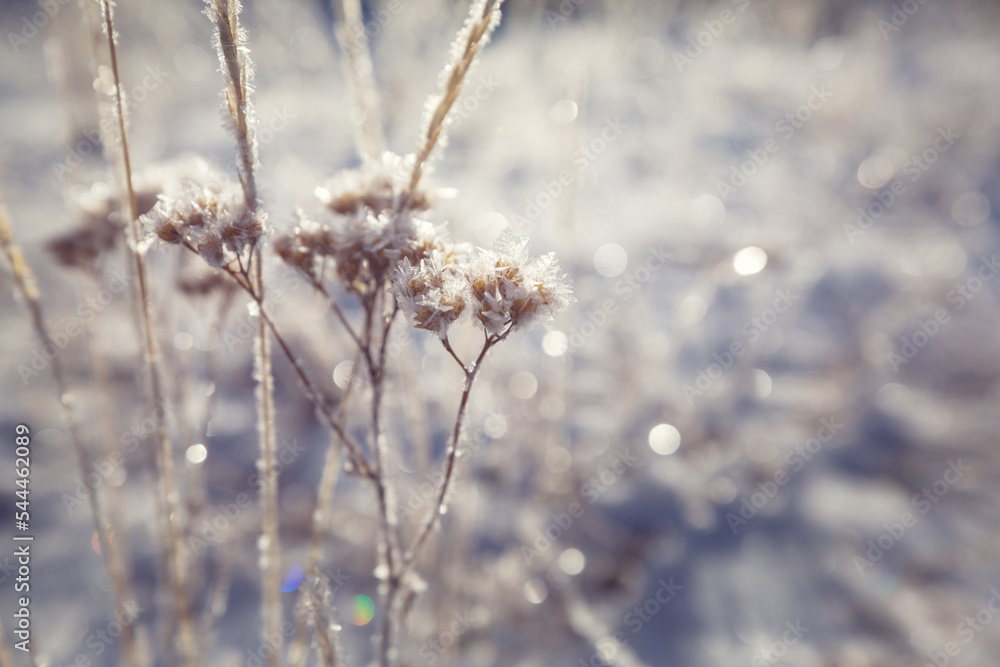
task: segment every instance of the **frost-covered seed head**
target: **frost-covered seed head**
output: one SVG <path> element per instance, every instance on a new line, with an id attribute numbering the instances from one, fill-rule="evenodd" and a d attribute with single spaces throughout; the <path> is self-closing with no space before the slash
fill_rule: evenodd
<path id="1" fill-rule="evenodd" d="M 408 183 L 411 169 L 410 161 L 394 153 L 386 152 L 376 160 L 368 160 L 358 169 L 344 170 L 331 179 L 325 186 L 317 188 L 316 193 L 322 204 L 335 214 L 351 216 L 362 214 L 365 210 L 377 216 L 394 208 Z M 409 197 L 407 211 L 420 211 L 428 209 L 432 203 L 429 193 L 420 188 Z"/>
<path id="2" fill-rule="evenodd" d="M 247 208 L 243 191 L 237 184 L 224 180 L 208 180 L 204 182 L 186 180 L 174 184 L 163 194 L 150 212 L 139 219 L 147 231 L 146 247 L 157 239 L 168 244 L 184 244 L 193 248 L 212 266 L 217 268 L 227 265 L 259 241 L 267 231 L 260 210 L 252 211 Z"/>
<path id="3" fill-rule="evenodd" d="M 509 229 L 497 241 L 494 251 L 481 249 L 469 265 L 465 274 L 473 296 L 472 313 L 489 334 L 499 334 L 510 324 L 512 329 L 528 329 L 538 322 L 552 318 L 572 303 L 571 288 L 565 275 L 560 272 L 553 252 L 533 259 L 528 255 L 528 238 L 516 238 Z"/>
<path id="4" fill-rule="evenodd" d="M 468 299 L 468 286 L 460 272 L 461 267 L 442 250 L 435 250 L 415 266 L 408 258 L 404 258 L 393 275 L 392 288 L 402 309 L 414 327 L 434 332 L 442 338 L 446 337 L 448 328 L 464 314 Z"/>

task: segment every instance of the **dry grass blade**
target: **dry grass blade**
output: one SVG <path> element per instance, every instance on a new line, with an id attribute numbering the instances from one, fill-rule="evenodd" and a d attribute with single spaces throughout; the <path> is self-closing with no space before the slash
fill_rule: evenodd
<path id="1" fill-rule="evenodd" d="M 261 312 L 259 317 L 254 359 L 254 370 L 257 381 L 258 424 L 263 478 L 261 498 L 263 521 L 260 543 L 260 563 L 262 574 L 262 614 L 264 637 L 281 637 L 282 613 L 280 597 L 281 582 L 278 505 L 277 450 L 274 417 L 273 380 L 268 329 Z M 225 95 L 238 152 L 238 169 L 246 206 L 254 218 L 259 219 L 255 169 L 257 148 L 250 82 L 254 75 L 246 44 L 246 36 L 239 24 L 240 4 L 235 0 L 214 0 L 207 13 L 216 26 L 215 40 L 221 65 L 227 76 Z M 259 244 L 251 248 L 249 261 L 252 266 L 251 290 L 260 304 L 264 298 L 263 257 Z M 283 662 L 277 651 L 273 651 L 268 659 L 270 667 L 278 667 Z"/>
<path id="2" fill-rule="evenodd" d="M 404 211 L 419 183 L 426 165 L 434 149 L 442 139 L 449 112 L 461 93 L 462 84 L 478 53 L 488 40 L 500 21 L 500 6 L 504 0 L 477 0 L 472 3 L 469 16 L 453 47 L 453 59 L 446 66 L 444 72 L 448 74 L 442 91 L 438 94 L 439 98 L 430 115 L 422 141 L 418 150 L 409 183 L 400 203 L 399 209 Z"/>
<path id="3" fill-rule="evenodd" d="M 364 25 L 360 0 L 337 0 L 335 4 L 340 14 L 341 23 L 336 30 L 336 37 L 344 56 L 344 68 L 351 87 L 359 120 L 357 138 L 359 154 L 368 158 L 377 158 L 385 149 L 385 140 L 381 119 L 380 98 L 374 76 L 374 69 L 369 44 Z"/>
<path id="4" fill-rule="evenodd" d="M 340 626 L 330 614 L 332 595 L 328 584 L 323 575 L 316 573 L 314 582 L 309 591 L 310 610 L 312 622 L 315 628 L 317 644 L 324 667 L 342 667 L 345 663 L 339 640 Z"/>
<path id="5" fill-rule="evenodd" d="M 330 522 L 330 511 L 332 507 L 334 494 L 342 463 L 341 443 L 335 441 L 331 438 L 327 450 L 327 456 L 321 477 L 316 506 L 312 519 L 312 533 L 306 572 L 313 572 L 318 570 L 326 527 Z M 295 667 L 304 664 L 306 659 L 307 619 L 305 615 L 297 620 L 296 634 L 289 655 L 289 664 Z M 352 372 L 340 403 L 338 421 L 343 420 L 353 390 L 356 386 L 356 374 Z M 355 369 L 361 358 L 356 355 L 353 364 Z"/>

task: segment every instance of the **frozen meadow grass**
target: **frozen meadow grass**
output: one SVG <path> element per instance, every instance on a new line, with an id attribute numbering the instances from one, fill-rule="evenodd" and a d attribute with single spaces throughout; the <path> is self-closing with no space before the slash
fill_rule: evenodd
<path id="1" fill-rule="evenodd" d="M 997 651 L 995 575 L 996 305 L 997 11 L 985 3 L 717 2 L 503 4 L 444 2 L 292 3 L 263 0 L 245 5 L 140 2 L 115 6 L 117 76 L 111 66 L 102 4 L 12 2 L 0 7 L 6 50 L 0 64 L 0 178 L 8 225 L 0 283 L 0 427 L 29 423 L 35 435 L 33 612 L 38 664 L 397 665 L 988 665 Z M 0 581 L 12 586 L 16 564 L 0 554 Z M 130 152 L 131 197 L 122 178 L 124 147 Z M 117 122 L 127 109 L 127 147 Z M 145 272 L 147 297 L 134 295 Z"/>

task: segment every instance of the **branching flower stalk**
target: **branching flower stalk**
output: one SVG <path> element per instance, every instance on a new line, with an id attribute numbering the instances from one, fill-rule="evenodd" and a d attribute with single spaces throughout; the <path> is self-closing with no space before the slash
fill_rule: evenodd
<path id="1" fill-rule="evenodd" d="M 236 19 L 239 6 L 232 0 L 208 0 L 222 71 L 227 77 L 226 108 L 239 149 L 239 188 L 222 177 L 181 180 L 143 219 L 149 233 L 144 245 L 156 241 L 182 246 L 234 281 L 254 301 L 259 321 L 257 356 L 264 479 L 261 565 L 264 572 L 264 627 L 269 637 L 281 608 L 274 603 L 281 579 L 277 567 L 277 486 L 269 462 L 273 452 L 273 419 L 267 349 L 268 331 L 298 375 L 302 390 L 340 441 L 348 458 L 343 467 L 374 484 L 381 532 L 376 575 L 382 582 L 383 629 L 377 639 L 376 660 L 381 667 L 393 667 L 399 660 L 399 645 L 405 612 L 426 586 L 415 571 L 422 549 L 444 514 L 457 471 L 462 433 L 475 380 L 489 351 L 512 333 L 554 316 L 571 302 L 570 289 L 552 254 L 530 258 L 526 241 L 506 232 L 491 251 L 451 242 L 441 228 L 417 216 L 433 205 L 433 194 L 421 185 L 421 176 L 435 147 L 443 142 L 449 114 L 476 56 L 500 20 L 500 0 L 475 0 L 442 77 L 442 92 L 430 98 L 424 136 L 416 155 L 405 157 L 382 151 L 376 158 L 364 145 L 362 167 L 341 172 L 316 194 L 333 218 L 330 226 L 303 218 L 292 233 L 280 236 L 273 245 L 278 255 L 324 297 L 357 348 L 356 363 L 364 363 L 372 390 L 368 431 L 371 461 L 351 434 L 283 336 L 266 305 L 261 262 L 265 222 L 257 203 L 254 173 L 256 158 L 245 39 Z M 464 382 L 435 501 L 405 550 L 391 480 L 391 452 L 383 432 L 382 410 L 388 370 L 388 344 L 394 321 L 401 311 L 413 327 L 435 333 L 464 372 Z M 466 365 L 450 346 L 448 328 L 467 315 L 484 331 L 485 341 L 474 363 Z M 311 555 L 322 541 L 324 512 L 329 504 L 340 458 L 329 452 L 314 523 Z M 360 304 L 363 323 L 353 327 L 325 284 L 331 278 Z M 306 658 L 300 629 L 290 659 L 298 667 Z M 317 636 L 325 661 L 334 660 L 331 635 Z M 310 576 L 315 576 L 317 557 L 310 555 Z"/>
<path id="2" fill-rule="evenodd" d="M 252 276 L 250 284 L 255 301 L 262 305 L 264 298 L 263 257 L 258 244 L 263 223 L 259 206 L 255 175 L 257 157 L 256 120 L 250 95 L 253 69 L 248 53 L 246 34 L 239 24 L 240 3 L 236 0 L 208 0 L 207 14 L 215 26 L 215 43 L 219 57 L 221 70 L 227 78 L 224 95 L 238 152 L 238 173 L 244 196 L 247 218 L 244 223 L 250 236 L 248 262 Z M 262 577 L 262 615 L 264 638 L 281 636 L 282 610 L 280 597 L 281 575 L 278 505 L 277 453 L 274 416 L 273 386 L 268 329 L 261 312 L 258 318 L 258 330 L 255 345 L 255 375 L 258 382 L 257 393 L 262 476 L 263 480 L 261 496 L 263 523 L 259 546 Z M 268 658 L 269 667 L 278 667 L 282 661 L 278 651 L 273 651 Z"/>
<path id="3" fill-rule="evenodd" d="M 11 268 L 15 290 L 27 306 L 32 327 L 43 347 L 57 349 L 46 324 L 37 284 L 31 271 L 13 237 L 13 232 L 4 207 L 0 202 L 0 251 Z M 87 495 L 89 507 L 103 560 L 111 581 L 113 598 L 119 618 L 128 618 L 133 612 L 134 601 L 128 569 L 115 540 L 110 539 L 109 529 L 113 525 L 106 523 L 100 496 L 96 487 Z M 52 358 L 52 373 L 56 384 L 57 398 L 60 404 L 80 471 L 84 476 L 93 469 L 92 459 L 83 441 L 83 436 L 74 412 L 68 386 L 60 357 L 57 353 Z M 122 644 L 129 663 L 134 667 L 141 667 L 148 664 L 139 650 L 131 623 L 122 623 Z"/>
<path id="4" fill-rule="evenodd" d="M 132 180 L 132 171 L 125 117 L 124 100 L 117 62 L 116 36 L 110 0 L 99 0 L 101 8 L 114 85 L 114 98 L 113 111 L 119 134 L 119 143 L 123 166 L 123 179 L 127 195 L 123 206 L 129 223 L 136 277 L 137 296 L 136 303 L 141 316 L 145 357 L 150 383 L 151 399 L 154 406 L 163 406 L 164 391 L 159 366 L 159 352 L 153 325 L 152 305 L 149 298 L 145 263 L 138 245 L 141 238 L 138 207 Z M 193 667 L 196 659 L 196 645 L 186 586 L 186 565 L 182 541 L 179 505 L 179 495 L 175 477 L 172 451 L 165 420 L 157 420 L 157 455 L 162 539 L 166 539 L 167 560 L 177 612 L 178 630 L 177 642 L 184 667 Z"/>

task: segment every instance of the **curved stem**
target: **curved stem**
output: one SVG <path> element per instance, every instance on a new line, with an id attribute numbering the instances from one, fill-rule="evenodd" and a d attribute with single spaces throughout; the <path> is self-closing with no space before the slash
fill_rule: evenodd
<path id="1" fill-rule="evenodd" d="M 403 558 L 403 573 L 408 572 L 417 557 L 422 546 L 439 520 L 446 506 L 446 499 L 452 485 L 459 450 L 458 446 L 472 388 L 486 354 L 494 345 L 505 337 L 507 333 L 488 337 L 480 353 L 471 367 L 462 366 L 465 373 L 465 380 L 447 453 L 443 479 L 439 486 L 435 499 L 435 503 L 427 514 L 413 542 Z M 461 363 L 457 355 L 452 355 Z"/>

